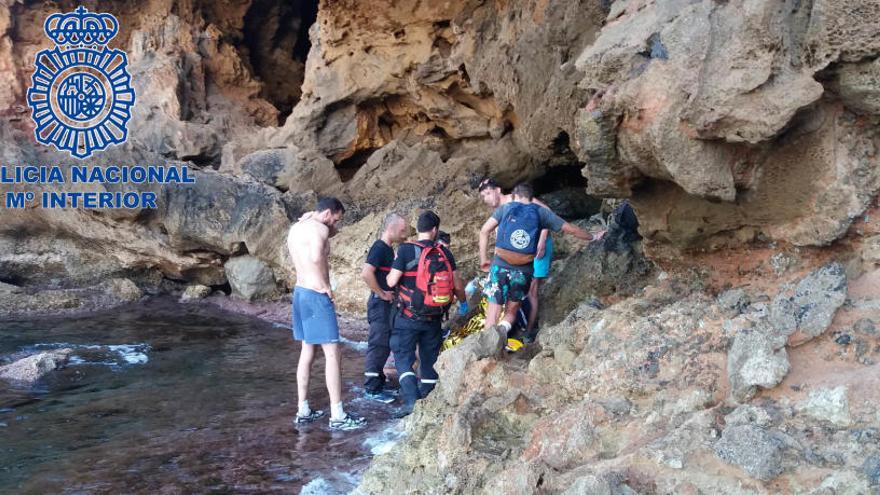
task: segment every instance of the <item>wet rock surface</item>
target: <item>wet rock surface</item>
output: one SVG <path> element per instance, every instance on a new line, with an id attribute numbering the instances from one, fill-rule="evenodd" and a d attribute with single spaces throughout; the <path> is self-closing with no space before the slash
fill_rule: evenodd
<path id="1" fill-rule="evenodd" d="M 24 385 L 28 386 L 32 385 L 49 373 L 66 364 L 72 351 L 71 349 L 59 349 L 51 351 L 43 352 L 19 359 L 12 363 L 0 366 L 0 377 L 8 382 L 17 385 Z"/>

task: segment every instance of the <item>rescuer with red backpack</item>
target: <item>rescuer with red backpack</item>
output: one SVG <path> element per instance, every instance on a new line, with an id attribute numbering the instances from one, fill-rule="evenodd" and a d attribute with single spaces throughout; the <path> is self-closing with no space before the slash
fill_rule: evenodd
<path id="1" fill-rule="evenodd" d="M 434 367 L 442 345 L 442 318 L 454 300 L 466 301 L 463 284 L 457 273 L 455 260 L 449 249 L 435 242 L 439 229 L 440 219 L 433 211 L 424 211 L 417 220 L 418 241 L 401 244 L 387 279 L 388 286 L 396 289 L 398 311 L 394 319 L 390 343 L 394 354 L 403 405 L 400 416 L 411 413 L 416 401 L 428 395 L 437 383 L 438 377 Z M 413 369 L 417 347 L 420 366 L 418 377 Z"/>

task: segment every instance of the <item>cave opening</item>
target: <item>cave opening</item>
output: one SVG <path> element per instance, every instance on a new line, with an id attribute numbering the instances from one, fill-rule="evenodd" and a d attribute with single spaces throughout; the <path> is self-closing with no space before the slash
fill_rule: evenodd
<path id="1" fill-rule="evenodd" d="M 579 163 L 574 164 L 550 167 L 547 170 L 544 174 L 533 181 L 534 193 L 538 196 L 552 193 L 561 189 L 572 188 L 578 188 L 585 189 L 587 186 L 587 179 L 582 175 L 581 170 L 583 165 Z"/>
<path id="2" fill-rule="evenodd" d="M 535 195 L 549 206 L 556 213 L 566 220 L 571 220 L 587 218 L 599 212 L 602 205 L 602 200 L 586 193 L 587 180 L 581 173 L 584 164 L 577 162 L 549 167 L 545 173 L 532 181 Z"/>
<path id="3" fill-rule="evenodd" d="M 273 105 L 279 111 L 279 125 L 289 115 L 302 96 L 302 85 L 305 73 L 305 62 L 311 47 L 308 31 L 316 20 L 318 11 L 318 0 L 254 0 L 245 14 L 243 30 L 243 47 L 255 77 L 263 83 L 261 97 Z"/>
<path id="4" fill-rule="evenodd" d="M 535 196 L 549 206 L 553 211 L 566 220 L 574 220 L 587 218 L 599 212 L 602 206 L 602 200 L 588 194 L 586 190 L 588 183 L 587 179 L 582 173 L 585 164 L 580 162 L 570 146 L 570 137 L 566 131 L 560 131 L 548 145 L 549 157 L 538 167 L 543 170 L 542 174 L 530 180 Z M 503 190 L 508 191 L 515 185 L 511 183 Z"/>
<path id="5" fill-rule="evenodd" d="M 352 155 L 340 161 L 335 165 L 342 181 L 346 182 L 352 179 L 358 171 L 367 161 L 376 150 L 376 148 L 368 148 L 355 151 Z"/>

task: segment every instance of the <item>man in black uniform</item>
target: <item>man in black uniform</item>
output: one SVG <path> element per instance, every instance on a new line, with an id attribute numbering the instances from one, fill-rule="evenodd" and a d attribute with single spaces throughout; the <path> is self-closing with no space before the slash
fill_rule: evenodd
<path id="1" fill-rule="evenodd" d="M 387 284 L 386 278 L 391 269 L 394 258 L 393 245 L 404 241 L 410 229 L 405 219 L 397 213 L 389 213 L 384 219 L 382 235 L 371 246 L 362 270 L 362 277 L 371 291 L 367 307 L 367 316 L 370 327 L 365 362 L 365 394 L 368 398 L 388 403 L 393 402 L 394 396 L 383 391 L 386 380 L 383 370 L 390 353 L 391 316 L 394 294 Z"/>
<path id="2" fill-rule="evenodd" d="M 447 248 L 434 243 L 439 231 L 440 219 L 433 211 L 425 211 L 419 217 L 417 223 L 418 239 L 416 243 L 404 243 L 399 248 L 387 280 L 389 286 L 397 288 L 399 310 L 394 319 L 391 341 L 391 348 L 394 353 L 403 404 L 400 417 L 411 413 L 417 399 L 426 397 L 435 387 L 438 377 L 434 368 L 442 343 L 442 318 L 455 296 L 461 301 L 466 301 L 463 285 L 457 271 L 453 255 Z M 420 365 L 418 378 L 413 369 L 417 345 Z"/>

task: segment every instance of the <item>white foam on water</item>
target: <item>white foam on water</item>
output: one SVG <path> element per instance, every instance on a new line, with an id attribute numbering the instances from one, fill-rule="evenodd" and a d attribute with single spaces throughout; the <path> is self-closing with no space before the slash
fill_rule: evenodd
<path id="1" fill-rule="evenodd" d="M 37 349 L 44 348 L 69 348 L 75 351 L 78 349 L 99 350 L 106 350 L 108 353 L 117 355 L 120 361 L 89 361 L 75 354 L 69 358 L 68 364 L 73 365 L 102 365 L 114 367 L 122 364 L 135 365 L 146 364 L 149 360 L 148 353 L 150 349 L 149 345 L 144 343 L 134 344 L 103 345 L 95 344 L 72 344 L 60 342 L 48 343 L 37 344 L 32 347 Z"/>
<path id="2" fill-rule="evenodd" d="M 334 493 L 335 491 L 331 485 L 323 478 L 318 477 L 314 479 L 301 488 L 300 495 L 324 495 L 330 493 Z"/>
<path id="3" fill-rule="evenodd" d="M 144 364 L 148 362 L 148 357 L 145 351 L 149 350 L 149 346 L 145 344 L 137 344 L 133 345 L 126 344 L 122 345 L 112 345 L 108 346 L 108 349 L 119 354 L 126 363 L 131 364 Z"/>
<path id="4" fill-rule="evenodd" d="M 366 351 L 368 345 L 368 341 L 357 341 L 351 340 L 340 335 L 340 342 L 341 342 L 351 347 L 356 350 L 361 351 Z"/>
<path id="5" fill-rule="evenodd" d="M 364 440 L 363 445 L 368 448 L 374 456 L 384 454 L 388 452 L 405 436 L 405 432 L 400 427 L 400 423 L 398 422 L 387 427 L 383 430 L 374 435 L 369 437 Z"/>
<path id="6" fill-rule="evenodd" d="M 343 336 L 340 336 L 339 341 L 342 343 L 347 345 L 356 350 L 361 351 L 365 351 L 368 346 L 368 341 L 357 341 L 349 339 Z M 290 330 L 291 328 L 290 324 L 284 324 L 273 322 L 272 325 L 275 328 L 281 328 L 286 330 Z"/>
<path id="7" fill-rule="evenodd" d="M 360 482 L 360 476 L 356 476 L 355 474 L 351 473 L 339 473 L 340 477 L 352 488 L 348 490 L 349 494 Z"/>

